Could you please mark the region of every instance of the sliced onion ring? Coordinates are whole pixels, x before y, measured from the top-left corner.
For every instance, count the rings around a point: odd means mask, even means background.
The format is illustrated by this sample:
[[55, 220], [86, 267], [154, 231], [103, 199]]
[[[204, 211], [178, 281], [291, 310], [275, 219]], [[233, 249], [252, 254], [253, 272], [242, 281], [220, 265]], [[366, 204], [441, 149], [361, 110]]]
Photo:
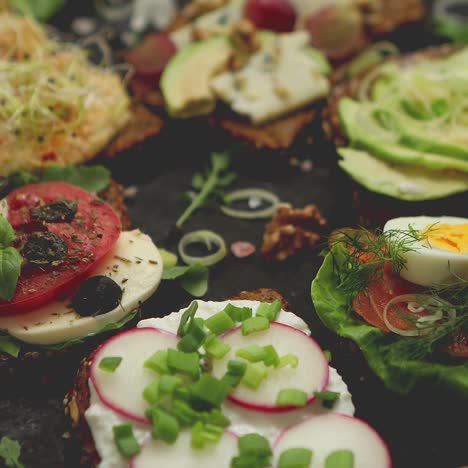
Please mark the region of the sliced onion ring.
[[389, 57], [401, 55], [397, 46], [391, 42], [387, 41], [381, 41], [372, 45], [366, 49], [353, 60], [348, 66], [347, 75], [352, 78], [362, 73], [379, 64]]
[[[215, 232], [208, 230], [198, 230], [184, 235], [179, 242], [178, 247], [178, 251], [181, 258], [187, 265], [191, 265], [195, 263], [200, 263], [206, 266], [210, 266], [215, 264], [222, 260], [227, 255], [227, 250], [225, 242], [223, 238]], [[214, 243], [219, 249], [214, 253], [203, 256], [194, 256], [190, 255], [185, 252], [187, 246], [194, 243], [204, 243], [209, 250]]]
[[239, 190], [233, 191], [225, 195], [224, 199], [228, 203], [235, 201], [244, 200], [253, 197], [257, 197], [265, 201], [270, 202], [270, 206], [260, 210], [243, 210], [231, 208], [228, 206], [224, 205], [220, 207], [221, 211], [226, 215], [236, 218], [249, 219], [253, 219], [268, 218], [272, 217], [280, 200], [274, 193], [263, 189], [253, 188], [248, 188]]
[[[441, 320], [443, 317], [443, 313], [440, 307], [450, 305], [447, 301], [427, 295], [417, 294], [403, 294], [405, 295], [396, 296], [386, 304], [383, 313], [383, 320], [386, 326], [393, 332], [402, 336], [419, 336], [421, 335], [430, 328], [432, 328], [435, 322]], [[422, 302], [424, 310], [430, 311], [434, 309], [434, 313], [418, 318], [416, 325], [417, 329], [405, 330], [398, 328], [391, 324], [388, 318], [388, 312], [391, 306], [401, 302], [403, 302], [414, 305], [414, 303], [421, 305]], [[417, 313], [421, 310], [415, 311], [413, 306], [407, 310], [412, 313]], [[450, 310], [446, 314], [451, 318], [453, 317]]]

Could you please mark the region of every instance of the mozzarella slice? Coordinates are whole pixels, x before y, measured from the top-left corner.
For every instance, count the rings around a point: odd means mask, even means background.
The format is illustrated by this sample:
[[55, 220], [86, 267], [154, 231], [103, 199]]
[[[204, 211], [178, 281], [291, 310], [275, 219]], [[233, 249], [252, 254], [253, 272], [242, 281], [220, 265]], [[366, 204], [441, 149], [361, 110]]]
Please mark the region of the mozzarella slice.
[[93, 275], [105, 275], [111, 278], [122, 287], [123, 293], [121, 303], [118, 307], [111, 311], [101, 315], [87, 317], [79, 316], [69, 305], [69, 298], [64, 301], [56, 301], [29, 313], [9, 316], [0, 316], [0, 329], [23, 342], [40, 345], [51, 345], [85, 337], [90, 334], [98, 332], [107, 325], [118, 321], [136, 309], [155, 292], [161, 280], [163, 263], [159, 252], [150, 237], [137, 230], [122, 232], [115, 246], [93, 273]]

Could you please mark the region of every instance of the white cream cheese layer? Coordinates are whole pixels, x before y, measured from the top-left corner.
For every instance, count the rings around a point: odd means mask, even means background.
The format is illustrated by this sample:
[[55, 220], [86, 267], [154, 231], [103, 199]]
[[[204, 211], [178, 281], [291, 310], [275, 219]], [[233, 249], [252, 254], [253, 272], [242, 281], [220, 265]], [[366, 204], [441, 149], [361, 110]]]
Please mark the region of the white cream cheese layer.
[[309, 36], [306, 31], [299, 31], [294, 33], [278, 35], [273, 39], [264, 43], [260, 51], [254, 54], [246, 65], [238, 70], [225, 72], [215, 77], [212, 81], [212, 88], [217, 96], [228, 104], [234, 112], [246, 116], [255, 124], [260, 124], [300, 108], [327, 94], [329, 89], [328, 79], [323, 75], [320, 67], [313, 55], [308, 54]]
[[[240, 435], [253, 432], [261, 433], [272, 442], [281, 431], [292, 423], [297, 422], [308, 416], [329, 411], [317, 401], [306, 407], [289, 413], [263, 413], [247, 410], [229, 402], [225, 402], [222, 406], [223, 413], [230, 418], [232, 423], [228, 430]], [[90, 381], [89, 382], [91, 393], [90, 406], [86, 411], [85, 416], [92, 433], [97, 450], [101, 458], [100, 468], [124, 468], [128, 466], [128, 462], [121, 457], [115, 447], [112, 434], [112, 427], [129, 421], [117, 414], [101, 402]], [[331, 411], [349, 415], [353, 415], [355, 410], [349, 390], [336, 370], [330, 367], [330, 376], [327, 390], [339, 392], [341, 396]], [[251, 307], [254, 314], [261, 303], [257, 301], [236, 300], [234, 301], [211, 302], [198, 301], [196, 316], [205, 319], [222, 310], [230, 303], [238, 307]], [[136, 327], [140, 328], [151, 327], [160, 329], [176, 334], [183, 311], [187, 309], [183, 309], [160, 318], [153, 318], [140, 321]], [[294, 313], [281, 310], [276, 321], [289, 325], [310, 335], [310, 331], [306, 323]], [[151, 438], [150, 429], [132, 422], [137, 440], [142, 443]], [[227, 459], [225, 467], [229, 467], [230, 459]]]
[[91, 275], [105, 275], [113, 279], [123, 290], [121, 304], [113, 310], [101, 315], [85, 317], [77, 315], [69, 305], [70, 299], [63, 301], [55, 301], [29, 313], [9, 316], [0, 316], [0, 330], [7, 332], [12, 336], [24, 342], [40, 345], [51, 345], [85, 337], [90, 334], [98, 332], [108, 324], [116, 322], [135, 310], [155, 292], [161, 280], [163, 263], [159, 252], [150, 237], [138, 230], [134, 230], [121, 233], [115, 246], [100, 263]]

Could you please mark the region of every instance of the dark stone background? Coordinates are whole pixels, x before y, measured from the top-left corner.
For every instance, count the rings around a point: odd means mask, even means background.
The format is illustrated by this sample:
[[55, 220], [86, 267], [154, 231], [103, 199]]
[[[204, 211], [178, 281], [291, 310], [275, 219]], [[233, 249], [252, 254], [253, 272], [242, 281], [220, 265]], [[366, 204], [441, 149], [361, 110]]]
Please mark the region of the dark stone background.
[[[321, 263], [318, 247], [279, 264], [265, 262], [258, 253], [246, 259], [238, 259], [230, 256], [212, 269], [208, 299], [223, 299], [244, 290], [268, 287], [276, 289], [288, 299], [293, 310], [308, 322], [314, 336], [325, 349], [330, 349], [333, 357], [332, 363], [343, 376], [352, 393], [358, 416], [369, 422], [389, 444], [396, 468], [457, 468], [468, 464], [466, 404], [448, 400], [427, 388], [410, 397], [402, 397], [387, 391], [368, 369], [358, 349], [350, 342], [339, 339], [326, 330], [316, 317], [310, 296], [310, 284]], [[206, 164], [210, 150], [224, 148], [231, 145], [203, 127], [185, 126], [182, 139], [180, 127], [171, 127], [166, 140], [153, 142], [110, 163], [116, 178], [125, 184], [138, 186], [137, 196], [128, 202], [133, 223], [152, 236], [159, 246], [175, 250], [177, 235], [172, 226], [187, 204], [183, 194], [189, 189], [192, 175]], [[78, 449], [73, 442], [61, 437], [68, 429], [62, 406], [62, 398], [70, 386], [79, 361], [96, 343], [92, 343], [83, 348], [74, 350], [48, 370], [46, 378], [41, 367], [35, 364], [28, 371], [0, 377], [0, 433], [19, 440], [22, 445], [22, 460], [26, 467], [77, 467]], [[261, 187], [273, 190], [283, 200], [298, 206], [316, 202], [329, 222], [326, 230], [355, 223], [355, 216], [351, 209], [351, 189], [349, 181], [336, 170], [336, 153], [320, 139], [311, 146], [303, 145], [293, 151], [291, 156], [315, 161], [312, 172], [303, 172], [289, 164], [286, 157], [273, 154], [254, 154], [247, 148], [237, 147], [233, 154], [233, 166], [240, 176], [233, 188]], [[221, 234], [228, 244], [238, 240], [250, 241], [260, 248], [264, 221], [246, 221], [227, 218], [214, 207], [197, 212], [186, 224], [185, 230], [211, 229]], [[144, 307], [143, 316], [162, 316], [185, 305], [190, 299], [176, 284], [166, 281]], [[397, 36], [398, 42], [409, 50], [434, 41], [424, 29], [411, 29]], [[63, 29], [67, 29], [78, 8], [80, 15], [91, 12], [89, 2], [76, 2], [54, 20]]]

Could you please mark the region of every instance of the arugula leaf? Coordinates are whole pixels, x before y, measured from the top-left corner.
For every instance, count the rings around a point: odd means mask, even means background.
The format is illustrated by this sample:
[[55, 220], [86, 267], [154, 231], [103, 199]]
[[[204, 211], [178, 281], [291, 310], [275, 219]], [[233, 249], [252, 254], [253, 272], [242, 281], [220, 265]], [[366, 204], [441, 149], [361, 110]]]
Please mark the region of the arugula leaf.
[[61, 350], [77, 345], [84, 343], [86, 339], [90, 338], [99, 334], [104, 333], [108, 331], [117, 330], [121, 328], [135, 317], [136, 312], [131, 312], [123, 317], [123, 318], [116, 322], [109, 323], [99, 330], [93, 333], [91, 333], [82, 338], [70, 340], [66, 342], [45, 346], [48, 349], [57, 350]]
[[11, 186], [17, 187], [31, 183], [51, 181], [63, 181], [75, 185], [93, 193], [99, 193], [108, 187], [111, 179], [111, 173], [107, 168], [98, 165], [92, 166], [67, 166], [63, 167], [55, 164], [51, 164], [45, 168], [41, 174], [37, 175], [31, 173], [23, 170], [17, 172], [10, 177]]
[[164, 269], [162, 277], [165, 280], [170, 280], [179, 279], [182, 288], [194, 297], [200, 297], [205, 295], [208, 289], [209, 273], [209, 268], [199, 263], [196, 263], [189, 266], [175, 266], [171, 268]]
[[7, 335], [3, 336], [0, 336], [0, 352], [2, 352], [10, 355], [16, 358], [17, 358], [21, 349], [21, 347], [18, 341], [11, 337]]
[[65, 0], [10, 0], [10, 6], [20, 13], [26, 16], [31, 16], [40, 21], [46, 21], [56, 13], [60, 9], [64, 6]]
[[386, 333], [362, 320], [353, 312], [348, 294], [341, 286], [340, 272], [346, 269], [348, 256], [342, 245], [335, 245], [327, 255], [311, 287], [312, 299], [318, 316], [325, 325], [340, 336], [353, 340], [362, 351], [370, 367], [390, 390], [403, 394], [409, 393], [418, 387], [428, 386], [452, 393], [457, 398], [468, 399], [468, 363], [451, 365], [434, 362], [431, 355], [435, 344], [449, 333], [451, 327], [440, 329], [437, 336], [417, 338], [402, 337]]
[[0, 457], [4, 459], [5, 465], [9, 468], [24, 468], [24, 466], [19, 460], [21, 452], [21, 446], [19, 442], [15, 440], [13, 440], [4, 435], [0, 441]]
[[6, 218], [2, 215], [0, 215], [0, 248], [5, 248], [11, 245], [16, 238], [15, 232], [10, 224]]
[[192, 187], [199, 192], [192, 200], [190, 204], [176, 222], [176, 227], [181, 227], [193, 213], [193, 212], [202, 207], [208, 202], [210, 197], [214, 195], [219, 195], [223, 188], [232, 183], [237, 176], [233, 172], [225, 173], [228, 169], [230, 164], [230, 158], [228, 153], [211, 153], [211, 167], [205, 177], [201, 173], [196, 173], [192, 179]]

